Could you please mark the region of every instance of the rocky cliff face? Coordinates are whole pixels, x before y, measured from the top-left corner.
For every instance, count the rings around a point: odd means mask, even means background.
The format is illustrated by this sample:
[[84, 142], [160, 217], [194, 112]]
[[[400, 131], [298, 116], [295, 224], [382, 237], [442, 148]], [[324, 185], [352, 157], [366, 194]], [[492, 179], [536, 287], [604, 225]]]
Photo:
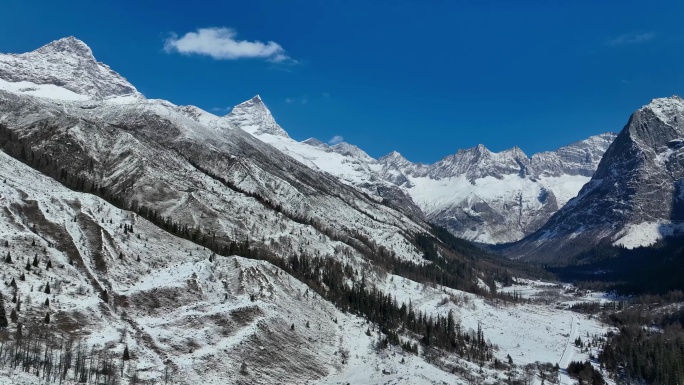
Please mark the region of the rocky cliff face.
[[332, 146], [314, 138], [299, 142], [292, 140], [276, 122], [260, 98], [256, 97], [237, 106], [223, 119], [233, 126], [244, 130], [311, 168], [329, 173], [345, 183], [367, 193], [372, 198], [379, 199], [413, 217], [420, 219], [426, 218], [433, 222], [444, 226], [455, 235], [469, 240], [491, 244], [516, 241], [538, 229], [589, 180], [605, 151], [616, 136], [611, 133], [602, 134], [569, 145], [552, 152], [545, 152], [528, 157], [519, 147], [497, 153], [490, 151], [483, 145], [459, 151], [431, 165], [410, 162], [396, 151], [376, 160], [356, 146], [343, 142]]
[[[9, 82], [20, 83], [17, 89], [29, 94], [38, 92], [40, 96], [45, 96], [55, 86], [71, 92], [66, 98], [79, 99], [99, 99], [118, 96], [133, 95], [139, 95], [135, 87], [106, 65], [97, 61], [94, 57], [90, 48], [83, 42], [73, 37], [68, 37], [50, 43], [32, 52], [19, 54], [0, 54], [0, 79]], [[60, 100], [65, 98], [64, 92], [58, 92]]]
[[661, 237], [677, 231], [684, 216], [682, 181], [684, 174], [684, 103], [680, 97], [675, 96], [670, 98], [655, 99], [649, 104], [637, 110], [606, 152], [590, 182], [582, 188], [578, 195], [557, 213], [540, 229], [508, 249], [509, 253], [538, 259], [568, 256], [587, 249], [601, 242], [620, 244], [631, 247], [649, 244]]
[[545, 152], [528, 157], [518, 147], [495, 154], [482, 145], [469, 149], [461, 150], [431, 165], [413, 164], [396, 152], [379, 159], [381, 178], [404, 188], [431, 221], [444, 226], [458, 236], [471, 240], [486, 243], [499, 243], [516, 241], [538, 229], [558, 210], [579, 191], [592, 175], [605, 151], [615, 137], [611, 132], [580, 141], [551, 152]]

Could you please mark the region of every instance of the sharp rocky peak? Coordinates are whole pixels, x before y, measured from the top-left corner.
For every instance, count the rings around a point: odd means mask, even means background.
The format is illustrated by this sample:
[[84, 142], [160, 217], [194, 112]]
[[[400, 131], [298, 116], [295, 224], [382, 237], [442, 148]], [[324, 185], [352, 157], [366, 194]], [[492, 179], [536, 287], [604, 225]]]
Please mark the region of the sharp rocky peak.
[[393, 151], [388, 154], [378, 159], [379, 162], [387, 164], [399, 162], [400, 163], [408, 162], [408, 161], [402, 154], [397, 151]]
[[83, 42], [72, 36], [54, 41], [28, 53], [18, 54], [0, 54], [0, 79], [13, 83], [22, 82], [27, 82], [39, 85], [47, 85], [54, 86], [70, 91], [76, 95], [46, 89], [33, 94], [35, 96], [69, 100], [98, 99], [128, 95], [141, 96], [134, 87], [127, 80], [104, 64], [96, 61], [90, 48]]
[[680, 97], [676, 95], [668, 98], [658, 98], [654, 99], [647, 105], [641, 108], [638, 112], [642, 113], [647, 110], [652, 111], [662, 122], [671, 126], [677, 126], [681, 125], [681, 120], [684, 116], [684, 100]]
[[322, 148], [328, 148], [329, 146], [325, 143], [315, 138], [310, 138], [308, 139], [303, 141], [302, 143], [312, 146]]
[[289, 138], [287, 132], [279, 126], [259, 95], [257, 95], [252, 98], [235, 106], [229, 114], [224, 117], [224, 118], [246, 131], [256, 135], [267, 134]]
[[88, 45], [73, 36], [69, 36], [49, 43], [35, 50], [34, 52], [45, 55], [56, 54], [67, 54], [90, 60], [95, 61], [92, 51]]
[[329, 147], [333, 151], [346, 156], [350, 156], [356, 158], [363, 159], [370, 162], [374, 160], [364, 151], [357, 146], [350, 144], [346, 142], [341, 142]]

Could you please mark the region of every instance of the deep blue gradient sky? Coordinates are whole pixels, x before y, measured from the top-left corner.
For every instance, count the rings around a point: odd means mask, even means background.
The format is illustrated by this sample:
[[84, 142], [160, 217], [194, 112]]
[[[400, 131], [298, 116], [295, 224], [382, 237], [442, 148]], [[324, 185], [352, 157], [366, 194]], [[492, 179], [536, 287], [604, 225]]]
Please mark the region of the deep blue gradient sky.
[[[133, 83], [148, 98], [165, 98], [179, 105], [190, 104], [218, 113], [259, 93], [282, 126], [298, 141], [313, 136], [325, 141], [338, 134], [376, 158], [396, 149], [412, 161], [433, 162], [460, 149], [482, 143], [495, 152], [518, 145], [528, 154], [550, 150], [594, 134], [620, 130], [633, 110], [655, 98], [684, 93], [684, 1], [458, 1], [454, 0], [306, 1], [217, 1], [211, 6], [208, 2], [168, 1], [42, 1], [4, 0], [0, 14], [0, 52], [25, 52], [70, 34], [88, 43], [95, 55]], [[290, 59], [279, 63], [257, 58], [226, 60], [164, 51], [164, 42], [174, 33], [179, 36], [207, 27], [227, 27], [237, 32], [237, 40], [275, 41]]]

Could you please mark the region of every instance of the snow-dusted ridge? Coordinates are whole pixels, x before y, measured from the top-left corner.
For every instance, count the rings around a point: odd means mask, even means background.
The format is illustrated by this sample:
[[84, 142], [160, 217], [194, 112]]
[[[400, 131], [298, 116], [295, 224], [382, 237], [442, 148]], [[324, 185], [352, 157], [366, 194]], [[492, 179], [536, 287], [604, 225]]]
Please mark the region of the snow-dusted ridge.
[[[356, 146], [343, 142], [332, 146], [314, 138], [299, 142], [292, 139], [275, 122], [261, 99], [256, 97], [239, 105], [225, 119], [311, 168], [329, 173], [349, 185], [392, 202], [408, 212], [421, 212], [431, 221], [444, 226], [459, 237], [483, 243], [498, 243], [515, 241], [539, 228], [553, 214], [578, 193], [582, 186], [589, 181], [603, 154], [615, 137], [613, 133], [597, 135], [550, 152], [539, 153], [529, 157], [518, 147], [495, 154], [482, 145], [459, 151], [431, 165], [411, 163], [396, 151], [376, 160]], [[265, 121], [265, 128], [255, 128], [254, 121]]]
[[[206, 249], [161, 229], [182, 225], [216, 240], [244, 240], [254, 251], [263, 248], [282, 258], [304, 253], [350, 264], [353, 274], [367, 278], [369, 284], [432, 317], [454, 311], [467, 329], [483, 323], [485, 335], [503, 349], [493, 352], [501, 362], [510, 353], [519, 365], [539, 360], [558, 361], [567, 356], [570, 333], [604, 334], [604, 327], [581, 316], [581, 331], [569, 312], [538, 304], [504, 307], [470, 294], [436, 285], [425, 285], [384, 271], [361, 251], [367, 246], [418, 265], [427, 264], [413, 237], [430, 231], [430, 225], [412, 210], [409, 186], [427, 180], [476, 183], [514, 183], [506, 178], [533, 179], [509, 174], [513, 160], [524, 155], [518, 149], [499, 156], [508, 162], [499, 168], [496, 155], [483, 148], [463, 151], [436, 171], [454, 170], [455, 175], [431, 176], [428, 165], [414, 165], [395, 154], [385, 159], [397, 168], [389, 170], [356, 147], [345, 143], [332, 146], [309, 140], [305, 144], [289, 139], [257, 96], [222, 118], [192, 106], [177, 106], [165, 100], [148, 100], [94, 59], [83, 43], [69, 37], [28, 54], [3, 56], [4, 63], [28, 64], [14, 75], [0, 75], [0, 200], [0, 236], [16, 263], [2, 262], [7, 279], [27, 275], [16, 284], [24, 305], [19, 318], [24, 325], [41, 325], [45, 312], [53, 316], [48, 327], [78, 333], [84, 344], [120, 356], [128, 345], [134, 358], [126, 364], [122, 383], [133, 383], [133, 373], [145, 380], [162, 382], [167, 367], [176, 384], [253, 383], [462, 384], [466, 381], [445, 368], [459, 368], [492, 382], [504, 380], [504, 373], [469, 363], [453, 354], [431, 360], [393, 348], [377, 350], [380, 334], [362, 318], [342, 312], [286, 272], [269, 263], [232, 256], [217, 258]], [[0, 382], [35, 384], [34, 374], [0, 367]], [[458, 169], [474, 156], [489, 160], [469, 168], [474, 174], [463, 175]], [[132, 212], [109, 204], [118, 201], [122, 207], [145, 208], [155, 224]], [[393, 170], [411, 183], [390, 182], [382, 175]], [[37, 254], [38, 266], [27, 270], [23, 261]], [[6, 299], [11, 297], [13, 289], [5, 284], [0, 289]], [[534, 329], [514, 326], [532, 323], [544, 326]], [[534, 293], [536, 284], [526, 284], [521, 289]], [[535, 174], [540, 178], [558, 177], [550, 172]], [[54, 291], [48, 295], [43, 288], [48, 281]], [[88, 193], [97, 191], [109, 201]], [[101, 299], [106, 288], [110, 300]], [[347, 175], [346, 185], [337, 176]]]
[[[592, 175], [603, 153], [614, 138], [614, 134], [602, 134], [551, 152], [546, 152], [527, 157], [518, 147], [497, 153], [492, 152], [482, 145], [457, 152], [432, 165], [414, 164], [395, 152], [376, 160], [354, 145], [343, 142], [331, 146], [313, 138], [300, 142], [293, 140], [277, 123], [259, 95], [236, 106], [228, 115], [220, 117], [194, 106], [176, 106], [166, 101], [157, 101], [158, 108], [167, 108], [214, 131], [229, 130], [237, 126], [311, 168], [328, 173], [348, 184], [413, 216], [424, 217], [447, 228], [456, 235], [470, 240], [487, 243], [513, 242], [534, 231], [579, 191]], [[89, 46], [74, 37], [67, 37], [48, 44], [30, 53], [0, 55], [0, 88], [10, 92], [65, 101], [98, 101], [112, 105], [131, 104], [152, 105], [131, 84], [104, 64], [96, 61]]]
[[680, 145], [684, 140], [684, 101], [678, 96], [655, 99], [632, 114], [627, 124], [607, 150], [590, 182], [583, 187], [577, 196], [558, 212], [541, 228], [518, 243], [512, 245], [506, 250], [512, 255], [538, 259], [567, 257], [590, 248], [602, 241], [631, 248], [639, 246], [647, 246], [664, 237], [679, 233], [684, 225], [684, 197], [682, 193], [684, 174], [684, 147]]
[[[52, 42], [29, 53], [15, 54], [0, 54], [0, 78], [4, 81], [0, 86], [3, 90], [13, 86], [16, 91], [42, 97], [67, 100], [100, 99], [116, 96], [133, 95], [140, 95], [133, 85], [103, 63], [96, 61], [90, 48], [84, 43], [74, 37], [66, 37]], [[4, 82], [19, 83], [7, 86]]]

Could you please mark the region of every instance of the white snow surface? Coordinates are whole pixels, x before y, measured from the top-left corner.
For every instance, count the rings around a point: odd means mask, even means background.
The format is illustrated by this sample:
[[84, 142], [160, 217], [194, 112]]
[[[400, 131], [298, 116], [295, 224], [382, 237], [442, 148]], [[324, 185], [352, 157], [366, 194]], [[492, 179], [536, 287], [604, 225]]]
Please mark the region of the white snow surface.
[[[477, 216], [470, 208], [475, 202], [483, 202], [509, 220], [515, 228], [506, 227], [505, 232], [491, 228], [488, 222], [474, 229], [468, 229], [456, 235], [469, 240], [486, 243], [510, 242], [520, 239], [528, 233], [527, 228], [542, 215], [550, 216], [555, 210], [540, 214], [546, 207], [540, 198], [546, 190], [555, 196], [558, 209], [576, 195], [584, 184], [590, 180], [590, 176], [576, 174], [542, 175], [536, 178], [520, 177], [517, 173], [504, 175], [500, 177], [487, 176], [470, 180], [465, 174], [449, 175], [441, 177], [409, 173], [387, 167], [387, 160], [376, 160], [357, 147], [344, 142], [331, 146], [314, 139], [299, 142], [286, 135], [257, 131], [251, 123], [245, 125], [233, 120], [236, 125], [309, 167], [331, 174], [348, 184], [372, 195], [377, 195], [377, 186], [389, 186], [402, 189], [410, 196], [418, 207], [431, 219], [439, 218], [444, 219], [442, 212], [458, 208], [467, 213]], [[428, 167], [423, 165], [413, 165], [396, 152], [388, 156], [405, 167]], [[265, 106], [261, 105], [252, 115], [260, 116]], [[241, 116], [249, 115], [248, 109], [240, 108]], [[394, 179], [400, 177], [402, 182], [399, 186]], [[259, 120], [255, 118], [246, 121]]]
[[[166, 365], [171, 369], [175, 383], [229, 384], [244, 381], [255, 384], [283, 383], [428, 384], [463, 384], [467, 382], [418, 357], [393, 348], [380, 351], [373, 346], [379, 337], [377, 330], [366, 336], [369, 326], [363, 319], [342, 313], [295, 279], [268, 263], [236, 257], [217, 257], [215, 262], [209, 262], [210, 252], [166, 233], [135, 214], [117, 209], [97, 197], [68, 190], [58, 183], [0, 152], [0, 208], [0, 239], [9, 241], [9, 252], [15, 257], [14, 265], [4, 265], [4, 279], [19, 276], [26, 258], [39, 253], [40, 266], [26, 273], [26, 281], [17, 281], [25, 309], [19, 314], [24, 324], [39, 323], [46, 310], [52, 314], [52, 327], [61, 328], [70, 318], [84, 324], [75, 331], [87, 345], [103, 347], [119, 355], [127, 344], [134, 357], [125, 370], [124, 382], [136, 371], [142, 380], [160, 380]], [[499, 347], [495, 355], [503, 360], [510, 353], [516, 363], [560, 362], [567, 353], [574, 326], [570, 312], [537, 302], [527, 305], [508, 305], [447, 288], [422, 284], [394, 275], [377, 275], [370, 269], [367, 276], [382, 290], [430, 315], [445, 315], [452, 309], [467, 330], [481, 323], [486, 337]], [[529, 290], [530, 298], [540, 297], [557, 286], [531, 281], [509, 290]], [[601, 334], [605, 328], [594, 321], [577, 315], [577, 333]], [[3, 369], [0, 377], [19, 384], [32, 382], [20, 372]], [[103, 288], [121, 300], [104, 304], [98, 296]], [[452, 364], [470, 367], [468, 363], [454, 357], [446, 357]], [[48, 281], [54, 291], [48, 296], [39, 289]], [[133, 224], [134, 233], [125, 233], [120, 224]], [[239, 374], [241, 363], [248, 362], [248, 374]], [[54, 226], [65, 228], [63, 235], [47, 229]], [[10, 287], [0, 288], [6, 298], [11, 297]], [[48, 270], [43, 266], [49, 258], [54, 268]], [[51, 304], [47, 310], [41, 304], [49, 297]], [[499, 376], [486, 369], [485, 376]], [[82, 260], [71, 266], [69, 259]]]
[[[73, 37], [66, 37], [52, 42], [31, 52], [19, 54], [0, 54], [0, 78], [12, 83], [30, 82], [36, 86], [20, 86], [20, 90], [25, 89], [36, 88], [36, 91], [21, 91], [24, 92], [35, 92], [36, 96], [65, 100], [73, 100], [83, 98], [100, 99], [114, 96], [131, 95], [139, 95], [136, 89], [123, 77], [109, 68], [106, 64], [96, 61], [90, 48], [83, 42]], [[4, 83], [1, 87], [11, 87]]]
[[[24, 306], [19, 318], [26, 325], [38, 325], [47, 311], [53, 320], [48, 327], [75, 334], [88, 346], [101, 348], [120, 356], [127, 345], [134, 358], [126, 365], [123, 383], [129, 383], [135, 371], [142, 381], [159, 381], [168, 366], [176, 384], [284, 383], [357, 384], [466, 384], [465, 380], [440, 368], [440, 363], [466, 367], [476, 374], [479, 368], [450, 355], [430, 364], [424, 357], [406, 354], [398, 349], [376, 350], [379, 333], [360, 317], [343, 313], [292, 277], [269, 263], [236, 257], [218, 257], [210, 263], [210, 252], [188, 241], [170, 235], [134, 213], [117, 208], [95, 196], [71, 190], [0, 151], [0, 239], [9, 241], [7, 249], [0, 243], [1, 253], [10, 252], [16, 262], [3, 265], [3, 281], [26, 273], [26, 281], [16, 280]], [[189, 223], [203, 223], [206, 213], [217, 214], [216, 227], [226, 231], [247, 231], [253, 239], [261, 239], [284, 257], [301, 246], [313, 254], [336, 257], [355, 266], [381, 290], [430, 315], [446, 315], [452, 309], [465, 328], [475, 329], [480, 322], [486, 337], [499, 347], [495, 354], [502, 360], [510, 353], [517, 364], [585, 358], [570, 346], [574, 334], [603, 334], [605, 326], [556, 305], [570, 302], [555, 285], [527, 282], [517, 288], [535, 300], [532, 304], [514, 305], [488, 301], [474, 295], [438, 286], [424, 285], [398, 276], [380, 273], [351, 248], [236, 193], [220, 189], [220, 183], [188, 166], [179, 166], [173, 153], [152, 151], [128, 132], [117, 137], [104, 153], [121, 161], [111, 178], [142, 169], [140, 179], [151, 178], [145, 173], [159, 165], [167, 165], [162, 180], [175, 180], [180, 199], [169, 201], [169, 209]], [[223, 136], [238, 126], [310, 167], [335, 175], [356, 187], [377, 183], [396, 186], [379, 176], [384, 166], [354, 146], [345, 143], [334, 146], [297, 142], [286, 136], [257, 96], [244, 104], [237, 112], [221, 118], [191, 106], [179, 107], [162, 100], [146, 100], [120, 76], [92, 58], [92, 52], [81, 42], [68, 37], [28, 54], [0, 56], [1, 102], [8, 102], [8, 93], [28, 99], [40, 111], [68, 110], [76, 116], [89, 117], [86, 111], [99, 110], [98, 118], [115, 124], [128, 116], [157, 116], [175, 124], [185, 137], [210, 142], [218, 148], [231, 144]], [[421, 225], [380, 204], [365, 200], [344, 205], [340, 200], [314, 200], [311, 207], [296, 206], [305, 197], [296, 187], [247, 162], [247, 173], [240, 175], [240, 187], [250, 192], [269, 187], [273, 195], [292, 209], [334, 213], [329, 219], [337, 227], [352, 223], [377, 243], [397, 252], [400, 258], [421, 261], [420, 252], [401, 234], [421, 231]], [[473, 179], [487, 188], [477, 194], [494, 201], [530, 188], [524, 178], [505, 175], [500, 179], [490, 176]], [[571, 196], [582, 180], [544, 175], [535, 184], [558, 192], [557, 199]], [[67, 129], [72, 140], [99, 148], [110, 144], [87, 127], [85, 120]], [[424, 184], [422, 204], [438, 206], [427, 190], [436, 188], [431, 177], [416, 177], [401, 187], [411, 194], [411, 186]], [[0, 370], [0, 382], [35, 384], [35, 378], [5, 368]], [[452, 176], [445, 188], [468, 190], [462, 179]], [[26, 272], [24, 263], [38, 254], [39, 267]], [[522, 200], [532, 209], [537, 188]], [[483, 375], [491, 380], [502, 375], [485, 368]], [[104, 303], [99, 297], [104, 288], [110, 293], [110, 303]], [[61, 88], [49, 87], [54, 78], [65, 79]], [[11, 298], [11, 289], [6, 284], [0, 287], [5, 298]], [[49, 295], [40, 290], [48, 281], [53, 289]], [[247, 374], [239, 373], [242, 362], [247, 363]], [[469, 199], [474, 193], [458, 195], [458, 199]], [[124, 231], [123, 225], [133, 225], [134, 232]], [[24, 116], [26, 124], [36, 116]], [[373, 212], [373, 220], [362, 212]], [[44, 267], [50, 259], [53, 269]], [[125, 157], [130, 152], [141, 157]], [[49, 298], [49, 309], [42, 305]]]
[[684, 229], [684, 223], [680, 222], [669, 221], [661, 220], [662, 221], [646, 222], [635, 224], [629, 224], [619, 233], [615, 236], [613, 244], [617, 246], [622, 246], [629, 249], [644, 246], [649, 246], [655, 243], [659, 240], [665, 237], [677, 234], [681, 234]]

